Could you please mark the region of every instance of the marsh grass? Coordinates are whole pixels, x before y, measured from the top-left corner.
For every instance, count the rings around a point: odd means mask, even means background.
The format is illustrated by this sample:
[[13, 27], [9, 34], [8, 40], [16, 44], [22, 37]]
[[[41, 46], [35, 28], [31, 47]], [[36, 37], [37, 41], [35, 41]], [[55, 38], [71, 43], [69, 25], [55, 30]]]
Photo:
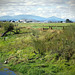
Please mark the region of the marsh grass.
[[[31, 29], [24, 28], [26, 29], [21, 29], [19, 34], [9, 35], [2, 37], [0, 37], [0, 56], [1, 60], [0, 61], [3, 62], [6, 60], [8, 60], [8, 66], [9, 66], [11, 70], [17, 71], [23, 73], [25, 75], [68, 75], [66, 74], [70, 75], [74, 75], [75, 74], [74, 69], [75, 71], [75, 45], [74, 47], [75, 43], [75, 26], [73, 25], [69, 27], [68, 27], [63, 30], [56, 30], [58, 29], [52, 30], [42, 31], [35, 29], [31, 28]], [[35, 25], [35, 24], [29, 24], [30, 23], [26, 24], [26, 26], [29, 25], [27, 26], [31, 25], [29, 26]], [[3, 31], [1, 27], [1, 31], [0, 33], [4, 32]], [[39, 26], [42, 24], [37, 24], [36, 23], [36, 26], [39, 25]], [[22, 24], [23, 23], [20, 23], [20, 27]], [[54, 23], [50, 25], [55, 25]], [[60, 25], [64, 25], [62, 24], [57, 24]], [[66, 24], [69, 25], [71, 24]], [[3, 39], [6, 38], [5, 40]], [[47, 23], [46, 25], [48, 25]]]

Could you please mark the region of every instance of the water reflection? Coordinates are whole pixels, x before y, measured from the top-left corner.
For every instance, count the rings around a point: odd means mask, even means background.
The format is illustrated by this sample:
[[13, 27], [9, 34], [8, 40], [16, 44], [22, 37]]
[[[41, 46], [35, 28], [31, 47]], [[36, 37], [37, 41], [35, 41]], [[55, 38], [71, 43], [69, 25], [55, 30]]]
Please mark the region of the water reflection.
[[17, 75], [15, 73], [4, 66], [0, 63], [0, 75]]
[[0, 75], [17, 75], [12, 71], [8, 70], [6, 71], [0, 71]]

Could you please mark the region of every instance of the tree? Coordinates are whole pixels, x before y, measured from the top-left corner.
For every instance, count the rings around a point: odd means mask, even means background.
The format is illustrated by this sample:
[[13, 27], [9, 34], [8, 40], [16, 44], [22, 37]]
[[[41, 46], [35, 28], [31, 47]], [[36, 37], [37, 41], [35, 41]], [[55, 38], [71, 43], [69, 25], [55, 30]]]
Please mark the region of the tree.
[[4, 28], [5, 31], [10, 31], [14, 29], [14, 25], [11, 23], [9, 23], [5, 25]]
[[66, 19], [66, 23], [72, 23], [72, 21], [68, 19]]
[[7, 23], [9, 22], [5, 23], [4, 28], [5, 32], [3, 33], [1, 37], [5, 36], [7, 32], [14, 30], [14, 25], [11, 23]]

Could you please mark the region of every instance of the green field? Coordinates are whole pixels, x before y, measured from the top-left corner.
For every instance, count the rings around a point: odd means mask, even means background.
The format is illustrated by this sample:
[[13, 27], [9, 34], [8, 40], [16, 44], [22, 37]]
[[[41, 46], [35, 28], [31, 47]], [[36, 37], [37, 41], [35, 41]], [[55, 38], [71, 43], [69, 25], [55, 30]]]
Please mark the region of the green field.
[[17, 24], [20, 26], [43, 26], [41, 25], [46, 26], [48, 26], [53, 25], [51, 26], [55, 25], [59, 26], [62, 25], [66, 26], [71, 24], [75, 24], [73, 23], [14, 23]]
[[[24, 75], [75, 75], [75, 23], [13, 23], [15, 24], [13, 25], [17, 24], [15, 25], [19, 24], [17, 25], [19, 26], [13, 26], [15, 27], [14, 32], [8, 32], [5, 36], [1, 37], [0, 38], [0, 62], [4, 63], [5, 60], [7, 60], [7, 65], [11, 71], [12, 69], [13, 71], [22, 73]], [[52, 25], [61, 26], [68, 26], [70, 27], [65, 27], [65, 29], [64, 30], [60, 28], [58, 28], [50, 29], [44, 32], [43, 30], [38, 30], [38, 28], [44, 28], [46, 26], [54, 26]], [[5, 26], [2, 26], [0, 28], [0, 36], [5, 32], [4, 27]], [[17, 30], [15, 29], [20, 27], [25, 27], [27, 28], [19, 29], [21, 30], [17, 33], [13, 33]], [[0, 23], [0, 25], [2, 25], [2, 23]], [[31, 28], [28, 28], [29, 27]]]
[[75, 24], [75, 23], [14, 23], [20, 27], [26, 27], [24, 26], [28, 27], [26, 26], [32, 27], [36, 27], [34, 28], [38, 27], [38, 28], [42, 26], [67, 26], [73, 24], [71, 25]]
[[[16, 23], [14, 24], [19, 26], [17, 27], [30, 27], [35, 29], [40, 28], [49, 28], [49, 26], [67, 26], [74, 25], [75, 23]], [[51, 27], [54, 29], [64, 29], [61, 27]]]

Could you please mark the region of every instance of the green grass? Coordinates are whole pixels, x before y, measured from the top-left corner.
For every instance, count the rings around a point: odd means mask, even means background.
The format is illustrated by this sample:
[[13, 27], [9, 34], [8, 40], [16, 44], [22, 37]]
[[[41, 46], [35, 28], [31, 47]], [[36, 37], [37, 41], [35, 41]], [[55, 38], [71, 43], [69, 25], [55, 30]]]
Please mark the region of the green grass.
[[[1, 57], [0, 62], [4, 63], [3, 62], [8, 59], [8, 65], [6, 65], [10, 68], [9, 69], [13, 70], [13, 71], [22, 73], [24, 75], [74, 75], [75, 73], [75, 28], [74, 23], [68, 24], [70, 23], [57, 23], [43, 24], [29, 23], [23, 24], [25, 23], [19, 23], [20, 28], [22, 26], [30, 27], [30, 26], [34, 27], [30, 29], [24, 28], [26, 29], [21, 29], [19, 33], [20, 34], [16, 34], [12, 33], [10, 35], [10, 31], [6, 36], [2, 37], [0, 37], [0, 59]], [[43, 25], [60, 25], [64, 26], [71, 25], [73, 26], [67, 27], [63, 30], [62, 29], [60, 30], [56, 29], [52, 30], [48, 30], [44, 32], [33, 28], [41, 28], [39, 27]], [[0, 34], [4, 31], [2, 30], [4, 29], [0, 28]]]
[[17, 26], [56, 26], [54, 25], [59, 26], [61, 25], [62, 27], [63, 25], [66, 26], [74, 23], [15, 23], [19, 25]]
[[[36, 29], [43, 28], [49, 28], [49, 26], [67, 26], [74, 25], [75, 23], [13, 23], [19, 26], [17, 27], [24, 27], [29, 28], [27, 27]], [[63, 29], [63, 27], [52, 27], [52, 29]]]
[[26, 25], [26, 27], [39, 28], [42, 26], [68, 26], [72, 24], [72, 25], [75, 24], [75, 23], [14, 23], [20, 27], [25, 27]]

